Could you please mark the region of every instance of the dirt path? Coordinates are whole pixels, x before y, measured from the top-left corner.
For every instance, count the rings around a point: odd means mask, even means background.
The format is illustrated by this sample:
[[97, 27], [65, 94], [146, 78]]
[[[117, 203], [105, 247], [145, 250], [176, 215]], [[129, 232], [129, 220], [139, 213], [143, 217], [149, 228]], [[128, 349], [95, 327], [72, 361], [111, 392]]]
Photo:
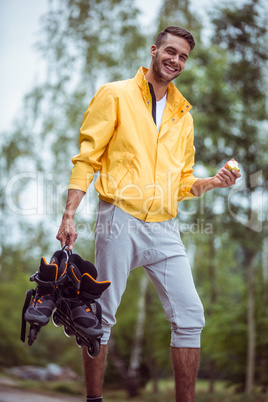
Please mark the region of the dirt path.
[[21, 390], [10, 387], [2, 386], [0, 384], [0, 402], [16, 402], [20, 401], [21, 402], [58, 402], [62, 401], [69, 402], [84, 402], [85, 398], [70, 397], [64, 396], [53, 396], [44, 394], [40, 394], [24, 390]]

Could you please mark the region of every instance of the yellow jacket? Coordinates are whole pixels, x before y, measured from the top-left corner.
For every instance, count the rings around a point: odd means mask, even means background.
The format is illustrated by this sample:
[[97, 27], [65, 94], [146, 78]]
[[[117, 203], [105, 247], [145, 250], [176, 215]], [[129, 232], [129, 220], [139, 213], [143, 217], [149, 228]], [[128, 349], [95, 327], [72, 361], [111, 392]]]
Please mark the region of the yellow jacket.
[[128, 213], [142, 220], [150, 222], [157, 222], [164, 221], [176, 216], [178, 207], [176, 202], [193, 197], [190, 190], [197, 178], [193, 176], [194, 155], [195, 151], [193, 143], [193, 122], [190, 112], [191, 106], [172, 83], [169, 84], [166, 104], [159, 133], [152, 117], [152, 99], [148, 83], [145, 78], [146, 69], [141, 67], [133, 79], [105, 84], [101, 87], [93, 98], [84, 116], [79, 139], [80, 153], [71, 159], [74, 165], [70, 178], [69, 189], [78, 189], [86, 192], [95, 172], [100, 172], [95, 184], [95, 188], [98, 192], [101, 199], [114, 204]]

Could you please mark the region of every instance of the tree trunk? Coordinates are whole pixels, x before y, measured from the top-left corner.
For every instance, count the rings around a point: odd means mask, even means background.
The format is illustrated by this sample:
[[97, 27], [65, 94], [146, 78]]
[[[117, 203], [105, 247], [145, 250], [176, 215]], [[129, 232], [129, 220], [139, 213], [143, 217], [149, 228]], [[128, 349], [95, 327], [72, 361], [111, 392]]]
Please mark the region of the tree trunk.
[[248, 261], [249, 261], [248, 284], [248, 313], [247, 315], [248, 333], [247, 358], [246, 375], [245, 391], [248, 393], [252, 392], [254, 385], [255, 363], [256, 334], [255, 321], [255, 299], [254, 276], [255, 272], [254, 265], [254, 254], [250, 253]]
[[109, 342], [109, 352], [112, 362], [114, 366], [118, 371], [120, 375], [122, 383], [128, 394], [130, 398], [135, 397], [138, 395], [139, 386], [139, 382], [134, 378], [130, 377], [128, 374], [127, 366], [124, 361], [121, 357], [116, 347], [115, 341], [113, 336], [111, 335]]
[[145, 275], [143, 275], [140, 282], [140, 287], [138, 303], [138, 309], [136, 327], [129, 367], [127, 369], [127, 365], [121, 357], [116, 347], [115, 341], [112, 335], [109, 342], [109, 351], [111, 358], [112, 362], [119, 372], [123, 384], [128, 393], [129, 397], [134, 397], [138, 396], [140, 383], [139, 372], [141, 357], [143, 334], [144, 336], [145, 310], [145, 297], [148, 284], [148, 277]]
[[157, 394], [159, 389], [158, 388], [158, 377], [157, 362], [156, 362], [154, 357], [151, 355], [148, 360], [148, 364], [150, 373], [150, 377], [152, 381], [152, 389], [154, 394]]
[[215, 389], [214, 384], [215, 386], [216, 372], [216, 365], [215, 360], [211, 359], [209, 363], [209, 393], [213, 393]]
[[[215, 303], [217, 298], [216, 279], [215, 255], [215, 253], [214, 240], [212, 238], [210, 245], [210, 257], [211, 255], [209, 268], [210, 288], [210, 299], [211, 305], [212, 307]], [[216, 375], [216, 364], [214, 359], [211, 359], [209, 365], [210, 365], [209, 370], [209, 393], [213, 393], [214, 392], [214, 388]], [[211, 311], [208, 310], [208, 314], [211, 314]]]
[[133, 378], [138, 378], [141, 357], [142, 347], [142, 342], [144, 335], [144, 325], [146, 316], [145, 311], [146, 313], [145, 304], [145, 298], [146, 292], [148, 285], [148, 275], [143, 275], [140, 282], [140, 289], [138, 305], [138, 311], [137, 318], [135, 335], [133, 347], [128, 370], [128, 375]]

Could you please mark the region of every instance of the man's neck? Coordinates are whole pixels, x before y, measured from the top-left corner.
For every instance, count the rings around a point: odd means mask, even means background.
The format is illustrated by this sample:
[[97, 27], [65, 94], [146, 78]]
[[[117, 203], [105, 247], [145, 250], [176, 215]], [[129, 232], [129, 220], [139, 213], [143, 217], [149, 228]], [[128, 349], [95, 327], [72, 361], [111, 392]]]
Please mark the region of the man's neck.
[[149, 69], [148, 71], [145, 75], [146, 80], [152, 84], [154, 91], [156, 99], [156, 101], [158, 101], [162, 99], [166, 93], [168, 88], [168, 84], [162, 84], [156, 81], [150, 71]]

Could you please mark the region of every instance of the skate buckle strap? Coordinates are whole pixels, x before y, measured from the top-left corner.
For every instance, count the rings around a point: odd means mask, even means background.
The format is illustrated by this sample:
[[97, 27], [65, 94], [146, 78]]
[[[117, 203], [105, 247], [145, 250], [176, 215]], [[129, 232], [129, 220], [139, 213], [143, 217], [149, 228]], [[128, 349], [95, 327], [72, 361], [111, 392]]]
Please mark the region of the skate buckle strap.
[[22, 316], [21, 333], [21, 341], [24, 342], [25, 342], [26, 326], [26, 321], [24, 317], [26, 311], [30, 304], [32, 298], [35, 294], [37, 292], [33, 289], [31, 289], [27, 291], [26, 294], [25, 302], [22, 311]]
[[97, 294], [93, 294], [86, 292], [82, 292], [84, 293], [80, 293], [80, 299], [86, 304], [94, 303], [96, 299], [100, 298], [101, 294], [95, 295]]
[[65, 252], [67, 257], [67, 263], [69, 259], [69, 258], [72, 254], [72, 250], [69, 249], [67, 245], [64, 245], [61, 250]]
[[65, 281], [65, 277], [63, 276], [62, 276], [56, 281], [44, 281], [39, 278], [38, 273], [39, 272], [35, 272], [35, 274], [34, 274], [30, 277], [30, 281], [33, 282], [35, 282], [34, 281], [40, 285], [42, 285], [46, 286], [50, 284], [50, 285], [55, 286]]
[[32, 282], [36, 281], [36, 277], [38, 276], [38, 271], [36, 271], [32, 276], [31, 274], [30, 281]]
[[95, 314], [98, 319], [101, 324], [102, 322], [102, 308], [100, 304], [96, 301], [95, 302]]

